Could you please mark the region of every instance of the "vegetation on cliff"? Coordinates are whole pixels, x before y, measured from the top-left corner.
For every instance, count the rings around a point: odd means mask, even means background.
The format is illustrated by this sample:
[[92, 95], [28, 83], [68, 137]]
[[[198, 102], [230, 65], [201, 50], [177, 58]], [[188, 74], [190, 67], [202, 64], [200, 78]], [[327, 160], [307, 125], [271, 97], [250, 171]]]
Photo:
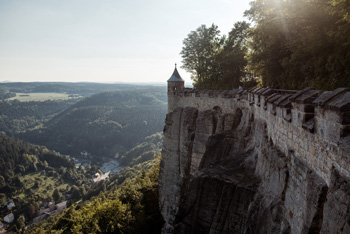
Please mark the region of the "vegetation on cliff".
[[158, 184], [159, 166], [160, 156], [153, 160], [143, 163], [125, 171], [120, 175], [125, 179], [123, 183], [108, 191], [104, 192], [84, 203], [71, 206], [68, 210], [42, 223], [38, 226], [30, 228], [29, 233], [80, 233], [160, 233], [162, 223], [162, 219], [158, 209]]
[[[39, 214], [39, 210], [46, 207], [48, 202], [54, 202], [59, 203], [68, 199], [79, 199], [91, 185], [91, 179], [94, 172], [81, 168], [76, 168], [72, 160], [66, 156], [60, 154], [47, 149], [46, 147], [32, 145], [19, 140], [7, 137], [6, 135], [0, 134], [0, 213], [3, 217], [10, 214], [14, 214], [14, 221], [10, 223], [8, 230], [20, 230], [26, 224]], [[76, 194], [75, 198], [71, 195]]]
[[292, 89], [301, 89], [308, 86], [320, 89], [334, 89], [338, 87], [350, 87], [350, 76], [350, 22], [349, 17], [350, 11], [349, 2], [342, 0], [304, 0], [290, 1], [256, 0], [251, 2], [251, 7], [244, 13], [252, 23], [240, 22], [235, 23], [231, 32], [226, 36], [221, 36], [217, 26], [213, 25], [207, 27], [203, 25], [190, 33], [184, 41], [184, 45], [181, 54], [183, 58], [183, 67], [191, 73], [195, 88], [218, 89], [226, 89], [235, 88], [240, 85], [249, 86], [257, 82], [261, 85], [277, 88]]
[[148, 136], [144, 139], [142, 143], [138, 144], [134, 147], [125, 153], [120, 155], [117, 159], [120, 164], [120, 166], [128, 166], [130, 167], [146, 161], [154, 159], [154, 155], [160, 153], [162, 147], [163, 137], [163, 133], [159, 132]]

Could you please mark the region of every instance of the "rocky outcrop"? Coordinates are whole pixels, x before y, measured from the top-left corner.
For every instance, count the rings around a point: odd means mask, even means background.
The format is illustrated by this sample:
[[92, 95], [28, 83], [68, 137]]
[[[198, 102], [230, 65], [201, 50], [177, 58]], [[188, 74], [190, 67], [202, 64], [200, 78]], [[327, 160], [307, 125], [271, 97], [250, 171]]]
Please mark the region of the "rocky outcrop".
[[350, 183], [349, 179], [342, 176], [336, 171], [332, 175], [332, 181], [330, 189], [326, 199], [327, 201], [324, 205], [324, 215], [321, 232], [319, 232], [323, 234], [330, 233], [342, 233], [340, 234], [350, 233]]
[[276, 129], [278, 123], [267, 124], [264, 118], [257, 118], [255, 110], [247, 105], [237, 105], [232, 107], [232, 111], [228, 112], [216, 107], [212, 109], [203, 110], [193, 107], [177, 108], [167, 115], [164, 131], [164, 143], [159, 184], [160, 188], [160, 208], [165, 222], [163, 233], [290, 233], [350, 233], [350, 180], [335, 167], [331, 168], [332, 174], [330, 181], [326, 180], [303, 160], [298, 157], [293, 149], [282, 151], [276, 144], [282, 139], [271, 135], [271, 129]]
[[176, 214], [177, 214], [181, 195], [181, 189], [184, 185], [184, 183], [188, 178], [191, 162], [191, 156], [193, 144], [195, 127], [198, 111], [193, 108], [180, 108], [170, 113], [166, 116], [166, 124], [164, 130], [164, 137], [163, 158], [161, 162], [161, 169], [162, 167], [159, 183], [159, 189], [161, 190], [160, 207], [163, 217], [168, 217], [165, 221], [164, 230], [165, 233], [171, 233], [173, 230], [173, 225]]

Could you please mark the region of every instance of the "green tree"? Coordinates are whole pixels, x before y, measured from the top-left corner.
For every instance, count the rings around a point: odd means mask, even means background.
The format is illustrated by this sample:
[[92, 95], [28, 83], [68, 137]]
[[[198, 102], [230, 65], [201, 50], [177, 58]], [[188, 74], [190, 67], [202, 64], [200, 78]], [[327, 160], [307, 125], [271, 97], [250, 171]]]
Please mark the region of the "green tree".
[[160, 156], [152, 161], [145, 162], [127, 170], [132, 170], [135, 174], [127, 178], [124, 182], [113, 189], [102, 193], [85, 202], [78, 205], [73, 205], [58, 215], [51, 218], [32, 228], [29, 233], [46, 233], [160, 233], [162, 224], [162, 218], [158, 208], [159, 199], [158, 198], [158, 183]]
[[264, 86], [269, 86], [277, 88], [294, 89], [300, 89], [308, 86], [323, 89], [333, 89], [342, 86], [350, 86], [350, 47], [350, 24], [347, 16], [349, 11], [349, 5], [346, 1], [340, 0], [315, 0], [311, 1], [307, 0], [284, 1], [264, 0], [256, 0], [251, 3], [251, 7], [245, 14], [254, 22], [255, 26], [252, 32], [252, 39], [249, 52], [249, 67], [254, 74], [260, 77]]
[[228, 89], [237, 88], [241, 85], [248, 85], [251, 83], [246, 70], [247, 63], [246, 54], [248, 50], [248, 44], [250, 28], [249, 23], [244, 21], [240, 22], [236, 22], [227, 37], [221, 36], [217, 26], [213, 24], [210, 28], [203, 25], [188, 34], [188, 37], [184, 39], [181, 53], [183, 60], [183, 67], [192, 74], [192, 78], [195, 88], [206, 89]]
[[55, 202], [57, 202], [61, 201], [62, 197], [62, 194], [58, 191], [57, 187], [53, 192], [52, 197], [53, 198]]
[[331, 0], [331, 5], [333, 8], [333, 13], [337, 14], [342, 20], [346, 22], [350, 22], [350, 2], [347, 0]]
[[224, 41], [224, 37], [220, 35], [220, 31], [216, 25], [212, 24], [209, 28], [205, 25], [202, 25], [194, 31], [190, 32], [183, 42], [183, 47], [181, 53], [180, 53], [183, 59], [183, 68], [190, 72], [196, 88], [211, 88], [216, 85], [217, 81], [220, 76], [220, 69], [219, 65], [217, 61], [217, 57], [220, 53], [223, 48]]
[[80, 189], [75, 185], [74, 184], [71, 188], [70, 192], [72, 195], [72, 199], [76, 199], [76, 200], [81, 198], [82, 195]]
[[218, 61], [220, 65], [221, 74], [221, 78], [219, 82], [218, 86], [223, 89], [228, 89], [237, 88], [241, 85], [250, 85], [246, 82], [248, 75], [245, 70], [247, 63], [247, 59], [245, 58], [248, 48], [249, 31], [250, 27], [248, 23], [244, 21], [240, 22], [236, 22], [232, 29], [229, 33], [224, 45], [223, 49], [218, 57]]

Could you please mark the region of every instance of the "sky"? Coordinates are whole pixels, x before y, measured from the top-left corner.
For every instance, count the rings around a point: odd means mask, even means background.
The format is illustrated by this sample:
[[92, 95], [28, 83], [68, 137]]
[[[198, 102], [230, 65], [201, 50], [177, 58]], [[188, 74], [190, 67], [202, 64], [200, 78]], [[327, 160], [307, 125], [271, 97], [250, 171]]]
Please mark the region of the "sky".
[[235, 22], [244, 19], [243, 12], [249, 8], [249, 0], [122, 0], [0, 0], [0, 82], [29, 81], [98, 82], [116, 83], [121, 82], [127, 83], [132, 82], [142, 83], [155, 82], [165, 82], [172, 74], [176, 62], [180, 73], [186, 82], [190, 83], [190, 74], [181, 69], [181, 58], [180, 54], [183, 39], [191, 32], [203, 24], [210, 25], [214, 22], [223, 34], [227, 34]]

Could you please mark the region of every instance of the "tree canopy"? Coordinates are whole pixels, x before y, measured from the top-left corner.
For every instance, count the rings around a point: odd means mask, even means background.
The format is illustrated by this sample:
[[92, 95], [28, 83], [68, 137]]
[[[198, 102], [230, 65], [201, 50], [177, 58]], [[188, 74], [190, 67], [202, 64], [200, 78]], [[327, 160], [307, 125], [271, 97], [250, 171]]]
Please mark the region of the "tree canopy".
[[241, 84], [240, 79], [246, 75], [244, 70], [247, 63], [245, 56], [247, 50], [246, 41], [248, 33], [249, 25], [247, 22], [237, 22], [227, 37], [221, 35], [217, 25], [213, 24], [209, 27], [202, 25], [194, 31], [190, 32], [187, 38], [184, 39], [181, 53], [183, 60], [183, 68], [190, 72], [196, 88], [215, 89], [224, 89], [237, 87]]
[[36, 226], [31, 226], [27, 233], [117, 233], [160, 233], [163, 222], [161, 215], [158, 209], [158, 181], [160, 157], [158, 156], [154, 159], [127, 169], [125, 175], [126, 179], [121, 184], [90, 199], [78, 205], [73, 205], [61, 213], [48, 219]]
[[217, 26], [213, 24], [209, 27], [204, 26], [206, 25], [202, 25], [194, 31], [190, 32], [187, 38], [184, 39], [183, 43], [184, 45], [181, 54], [183, 58], [183, 67], [192, 74], [192, 78], [198, 87], [203, 88], [214, 85], [219, 76], [219, 67], [217, 57], [221, 51], [224, 43], [224, 37], [221, 36]]
[[349, 76], [350, 72], [350, 47], [349, 21], [346, 21], [346, 12], [344, 12], [344, 8], [340, 9], [341, 1], [317, 0], [275, 1], [271, 0], [257, 0], [252, 2], [250, 10], [246, 11], [246, 15], [257, 24], [252, 30], [252, 38], [250, 60], [253, 69], [262, 79], [262, 85], [280, 88], [299, 89], [308, 86], [323, 89], [332, 89], [342, 86], [349, 86], [350, 82]]
[[284, 1], [274, 0], [256, 0], [251, 2], [250, 8], [245, 12], [245, 16], [251, 21], [251, 28], [247, 22], [236, 22], [227, 36], [221, 36], [217, 26], [213, 25], [208, 28], [203, 25], [195, 31], [192, 31], [184, 41], [184, 46], [181, 52], [183, 59], [184, 68], [190, 71], [196, 88], [221, 89], [235, 88], [241, 85], [249, 86], [257, 82], [261, 85], [275, 88], [294, 89], [300, 89], [306, 87], [311, 87], [321, 89], [334, 89], [338, 87], [350, 87], [350, 4], [347, 0], [288, 0]]

